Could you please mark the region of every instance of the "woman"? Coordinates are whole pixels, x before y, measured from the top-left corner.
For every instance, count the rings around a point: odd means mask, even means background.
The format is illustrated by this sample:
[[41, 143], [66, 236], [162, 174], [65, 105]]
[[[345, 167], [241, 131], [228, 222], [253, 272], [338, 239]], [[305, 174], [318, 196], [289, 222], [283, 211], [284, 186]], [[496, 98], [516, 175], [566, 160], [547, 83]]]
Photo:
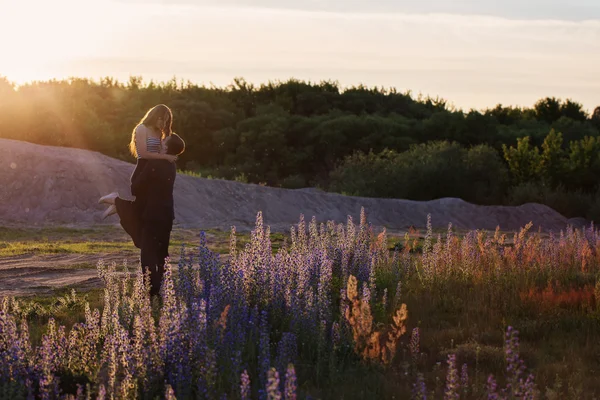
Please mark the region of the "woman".
[[[159, 104], [149, 110], [134, 129], [129, 146], [132, 155], [137, 158], [136, 166], [130, 180], [133, 181], [144, 168], [149, 159], [165, 159], [172, 162], [177, 161], [177, 156], [161, 152], [161, 141], [172, 134], [172, 112], [165, 104]], [[100, 198], [98, 202], [111, 205], [103, 214], [103, 219], [118, 212], [121, 224], [124, 229], [132, 238], [138, 248], [138, 240], [140, 212], [143, 208], [144, 194], [132, 190], [132, 195], [136, 196], [136, 202], [120, 199], [118, 192], [114, 192]]]
[[177, 156], [166, 154], [161, 154], [161, 141], [172, 133], [172, 112], [165, 104], [159, 104], [148, 111], [138, 125], [134, 128], [129, 146], [130, 151], [133, 156], [137, 158], [137, 164], [132, 176], [132, 180], [143, 167], [148, 159], [166, 159], [172, 162], [177, 161]]
[[[149, 110], [133, 130], [129, 147], [131, 153], [137, 160], [136, 167], [131, 177], [132, 181], [140, 172], [144, 167], [148, 159], [166, 159], [173, 162], [177, 160], [177, 156], [161, 153], [161, 141], [172, 133], [172, 112], [165, 104], [159, 104]], [[114, 199], [118, 197], [118, 192], [113, 192], [100, 198], [98, 202], [101, 203], [114, 204]], [[103, 219], [115, 213], [116, 209], [110, 206], [103, 215]], [[135, 197], [137, 194], [132, 193]]]

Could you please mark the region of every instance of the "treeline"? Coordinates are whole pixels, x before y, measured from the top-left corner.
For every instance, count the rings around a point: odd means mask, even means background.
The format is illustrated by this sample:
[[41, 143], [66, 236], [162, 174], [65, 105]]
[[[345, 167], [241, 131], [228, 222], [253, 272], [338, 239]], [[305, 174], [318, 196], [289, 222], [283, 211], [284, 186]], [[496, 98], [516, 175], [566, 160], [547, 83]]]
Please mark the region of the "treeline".
[[387, 197], [420, 200], [428, 200], [445, 197], [457, 197], [474, 203], [487, 205], [498, 204], [520, 205], [529, 202], [546, 204], [569, 217], [584, 217], [600, 222], [600, 195], [598, 184], [600, 173], [600, 137], [589, 137], [571, 142], [565, 149], [562, 135], [553, 130], [545, 138], [540, 147], [531, 145], [529, 136], [518, 139], [515, 146], [503, 146], [501, 153], [486, 143], [467, 148], [455, 142], [439, 141], [416, 145], [406, 152], [387, 150], [377, 153], [356, 153], [347, 157], [330, 174], [330, 190], [353, 195], [372, 197]]
[[[498, 204], [532, 200], [550, 202], [538, 196], [559, 193], [591, 199], [597, 190], [598, 137], [600, 132], [600, 106], [589, 116], [578, 102], [553, 98], [542, 99], [530, 108], [498, 106], [481, 112], [456, 110], [441, 99], [419, 98], [392, 89], [355, 87], [344, 90], [335, 82], [310, 83], [293, 80], [256, 86], [238, 78], [225, 88], [198, 86], [188, 82], [145, 83], [133, 76], [126, 84], [107, 77], [98, 81], [79, 79], [31, 83], [17, 88], [8, 80], [0, 78], [0, 136], [44, 144], [85, 148], [130, 161], [127, 145], [132, 129], [148, 108], [160, 103], [168, 104], [174, 111], [174, 130], [185, 138], [188, 148], [180, 162], [180, 167], [210, 176], [291, 188], [311, 186], [353, 194], [421, 199], [455, 196], [479, 203]], [[578, 216], [585, 205], [576, 209], [571, 205], [560, 210]]]

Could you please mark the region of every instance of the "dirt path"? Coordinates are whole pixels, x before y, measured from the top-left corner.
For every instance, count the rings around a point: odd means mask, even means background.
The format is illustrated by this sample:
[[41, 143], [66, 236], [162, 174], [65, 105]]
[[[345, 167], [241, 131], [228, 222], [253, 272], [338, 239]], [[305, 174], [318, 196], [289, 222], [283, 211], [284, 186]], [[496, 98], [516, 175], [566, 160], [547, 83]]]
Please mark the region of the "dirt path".
[[6, 296], [20, 296], [45, 294], [64, 287], [74, 287], [80, 290], [102, 287], [95, 267], [101, 258], [106, 263], [115, 262], [119, 268], [126, 261], [129, 267], [137, 266], [138, 256], [105, 253], [101, 254], [27, 255], [8, 257], [3, 257], [0, 261], [0, 298]]
[[[131, 271], [139, 265], [139, 250], [132, 247], [131, 250], [115, 250], [109, 243], [130, 244], [130, 240], [120, 227], [114, 229], [105, 227], [84, 230], [78, 229], [56, 228], [41, 229], [4, 227], [0, 229], [0, 243], [19, 242], [27, 253], [18, 255], [0, 256], [0, 299], [5, 296], [22, 296], [48, 294], [65, 287], [72, 287], [78, 290], [86, 290], [101, 287], [102, 283], [98, 276], [96, 266], [99, 261], [109, 264], [115, 262], [119, 271], [125, 262]], [[29, 247], [40, 242], [48, 242], [61, 245], [83, 243], [92, 244], [100, 244], [98, 252], [79, 253], [67, 252], [55, 254], [44, 253], [42, 248]], [[173, 266], [179, 262], [180, 244], [185, 243], [188, 249], [197, 243], [199, 233], [195, 231], [176, 229], [172, 232], [172, 239], [175, 243], [170, 250]], [[227, 247], [228, 233], [219, 234], [206, 233], [212, 246]]]

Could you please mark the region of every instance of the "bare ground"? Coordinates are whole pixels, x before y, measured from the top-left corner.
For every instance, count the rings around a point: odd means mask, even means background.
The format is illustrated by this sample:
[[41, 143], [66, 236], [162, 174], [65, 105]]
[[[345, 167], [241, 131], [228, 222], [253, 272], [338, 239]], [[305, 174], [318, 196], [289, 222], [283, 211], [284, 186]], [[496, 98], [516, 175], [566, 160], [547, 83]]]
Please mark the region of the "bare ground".
[[[98, 275], [96, 266], [101, 259], [106, 264], [115, 263], [119, 272], [126, 264], [131, 271], [138, 267], [139, 257], [137, 249], [133, 251], [123, 251], [101, 252], [90, 254], [27, 254], [0, 257], [0, 298], [7, 296], [15, 297], [45, 294], [50, 294], [57, 290], [67, 287], [73, 287], [79, 290], [86, 290], [103, 287]], [[131, 241], [125, 233], [119, 228], [115, 229], [103, 227], [84, 231], [76, 230], [61, 231], [31, 229], [13, 231], [5, 230], [5, 241], [22, 241], [26, 237], [31, 241], [37, 241], [40, 237], [58, 242], [65, 240], [71, 240], [75, 237], [81, 241], [93, 242], [111, 239], [118, 242]], [[172, 239], [186, 244], [188, 248], [197, 245], [199, 231], [195, 230], [185, 230], [177, 229], [172, 232]], [[227, 239], [229, 234], [225, 232], [216, 234], [209, 231], [206, 235], [212, 251], [228, 246]], [[175, 245], [170, 248], [171, 259], [175, 269], [180, 257], [180, 248]]]
[[132, 267], [137, 265], [137, 258], [120, 254], [83, 254], [37, 255], [28, 254], [14, 257], [3, 257], [0, 261], [0, 298], [7, 296], [24, 296], [38, 294], [51, 293], [57, 289], [68, 287], [74, 287], [84, 290], [102, 286], [95, 267], [101, 258], [107, 263], [115, 262], [120, 267], [127, 259], [127, 265]]

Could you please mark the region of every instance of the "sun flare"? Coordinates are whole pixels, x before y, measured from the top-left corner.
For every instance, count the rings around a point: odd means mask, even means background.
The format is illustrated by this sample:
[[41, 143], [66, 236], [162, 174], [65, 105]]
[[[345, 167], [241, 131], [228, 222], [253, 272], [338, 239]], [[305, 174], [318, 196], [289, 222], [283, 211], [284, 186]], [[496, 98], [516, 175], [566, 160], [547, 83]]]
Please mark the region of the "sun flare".
[[18, 83], [34, 80], [43, 80], [63, 77], [66, 65], [75, 60], [104, 54], [118, 43], [117, 39], [129, 17], [123, 12], [122, 7], [115, 8], [115, 4], [85, 1], [60, 0], [51, 2], [40, 0], [30, 0], [21, 2], [9, 1], [1, 1], [3, 22], [0, 26], [0, 53], [4, 55], [0, 60], [0, 75], [9, 77], [11, 81]]

